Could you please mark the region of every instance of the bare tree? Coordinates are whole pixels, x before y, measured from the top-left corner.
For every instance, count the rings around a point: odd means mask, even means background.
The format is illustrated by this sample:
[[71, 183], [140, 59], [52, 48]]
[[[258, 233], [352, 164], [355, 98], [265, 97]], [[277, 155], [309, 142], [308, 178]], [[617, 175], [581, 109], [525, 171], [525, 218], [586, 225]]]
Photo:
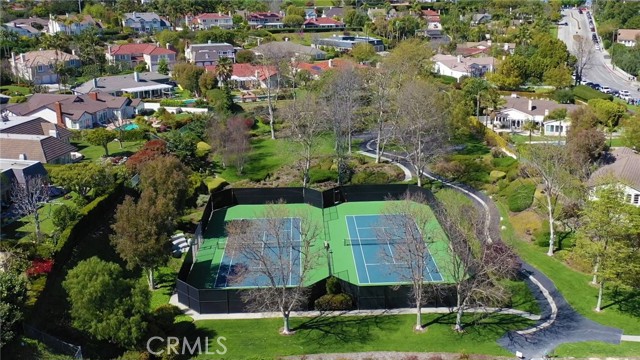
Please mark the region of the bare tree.
[[[307, 213], [291, 213], [283, 203], [269, 204], [262, 213], [257, 215], [258, 219], [250, 221], [244, 220], [230, 221], [227, 226], [228, 239], [226, 248], [234, 259], [238, 259], [230, 276], [230, 284], [250, 283], [256, 286], [244, 292], [243, 299], [252, 311], [277, 311], [281, 313], [284, 324], [282, 334], [292, 334], [289, 319], [291, 312], [299, 307], [308, 297], [308, 288], [304, 285], [309, 279], [310, 273], [316, 266], [317, 259], [321, 258], [317, 244], [321, 231], [321, 224]], [[294, 231], [288, 231], [285, 219], [292, 218], [300, 218], [300, 224], [293, 223]], [[299, 230], [300, 238], [294, 236]]]
[[547, 143], [531, 145], [522, 154], [522, 159], [525, 165], [524, 169], [528, 173], [530, 177], [538, 179], [539, 183], [543, 186], [543, 190], [546, 201], [545, 205], [548, 213], [549, 229], [550, 234], [548, 256], [553, 256], [555, 244], [555, 213], [558, 197], [564, 195], [563, 192], [574, 183], [575, 178], [570, 171], [572, 167], [576, 168], [579, 165], [570, 163], [570, 157], [565, 147]]
[[286, 65], [290, 61], [290, 57], [287, 53], [283, 53], [274, 48], [269, 48], [263, 52], [259, 59], [258, 70], [259, 81], [262, 80], [267, 93], [267, 107], [268, 109], [271, 138], [275, 140], [275, 124], [274, 111], [281, 88], [283, 84], [283, 74], [287, 70], [283, 70]]
[[303, 97], [295, 99], [293, 102], [282, 110], [282, 116], [291, 133], [290, 139], [297, 143], [301, 146], [302, 150], [300, 154], [303, 162], [303, 187], [309, 186], [310, 176], [309, 176], [312, 158], [314, 149], [318, 142], [320, 135], [327, 130], [326, 124], [322, 119], [322, 106], [319, 99], [315, 96], [309, 94]]
[[575, 77], [576, 85], [578, 85], [582, 79], [584, 71], [591, 69], [592, 65], [592, 60], [595, 52], [594, 45], [588, 38], [578, 35], [574, 35], [574, 48], [572, 52], [576, 58], [575, 69], [576, 76]]
[[373, 128], [376, 134], [376, 163], [380, 162], [382, 154], [389, 137], [384, 135], [389, 128], [389, 121], [397, 110], [393, 102], [393, 80], [391, 72], [386, 69], [382, 68], [368, 71], [365, 84], [369, 95], [369, 111], [373, 120]]
[[30, 176], [25, 178], [25, 183], [21, 184], [16, 180], [13, 181], [10, 191], [10, 199], [17, 213], [22, 216], [29, 216], [33, 215], [34, 220], [36, 240], [39, 241], [41, 237], [41, 230], [40, 226], [41, 220], [38, 211], [40, 204], [48, 202], [49, 198], [49, 189], [48, 180], [44, 177], [40, 175]]
[[488, 307], [503, 303], [508, 299], [508, 293], [500, 284], [498, 280], [508, 277], [513, 277], [519, 267], [515, 254], [503, 243], [485, 243], [481, 240], [483, 235], [483, 221], [478, 209], [469, 203], [459, 202], [453, 206], [442, 207], [438, 209], [440, 215], [438, 219], [449, 237], [449, 245], [445, 251], [447, 260], [440, 265], [445, 273], [449, 275], [455, 287], [456, 293], [456, 318], [455, 331], [463, 331], [462, 320], [465, 310], [474, 307]]
[[226, 168], [227, 164], [235, 166], [238, 173], [242, 173], [243, 169], [248, 157], [248, 153], [250, 149], [250, 139], [249, 128], [245, 118], [239, 117], [233, 117], [228, 119], [224, 119], [213, 116], [209, 123], [208, 133], [214, 154], [220, 156], [222, 168]]
[[395, 100], [398, 108], [398, 115], [393, 124], [393, 134], [394, 144], [401, 148], [416, 173], [418, 181], [418, 186], [422, 186], [422, 177], [428, 163], [437, 156], [445, 152], [447, 148], [450, 127], [448, 113], [445, 108], [445, 99], [434, 85], [420, 80], [414, 80], [405, 84], [398, 92]]
[[362, 104], [362, 83], [360, 75], [355, 69], [341, 69], [334, 72], [323, 90], [325, 95], [327, 117], [332, 125], [335, 136], [335, 149], [338, 162], [338, 185], [343, 184], [347, 178], [347, 158], [351, 154], [352, 134], [354, 130], [358, 112]]
[[385, 206], [383, 218], [377, 237], [383, 239], [388, 239], [389, 252], [383, 251], [382, 256], [386, 263], [394, 263], [399, 265], [390, 268], [402, 283], [408, 282], [411, 286], [411, 299], [416, 308], [416, 318], [415, 331], [423, 331], [421, 308], [424, 302], [425, 290], [427, 280], [426, 277], [429, 272], [435, 270], [428, 268], [430, 254], [428, 244], [431, 239], [431, 235], [423, 233], [430, 222], [434, 221], [433, 213], [425, 206], [426, 200], [421, 194], [414, 195], [407, 192], [400, 201], [390, 202]]

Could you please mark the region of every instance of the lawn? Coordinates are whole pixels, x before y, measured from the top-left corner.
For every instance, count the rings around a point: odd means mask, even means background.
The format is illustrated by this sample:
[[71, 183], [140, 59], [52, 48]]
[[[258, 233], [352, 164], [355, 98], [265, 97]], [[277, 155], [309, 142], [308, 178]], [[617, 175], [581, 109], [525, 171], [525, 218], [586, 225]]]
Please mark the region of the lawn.
[[[333, 4], [333, 0], [314, 0], [310, 1], [313, 2], [315, 6], [320, 7], [325, 7], [336, 6]], [[293, 4], [300, 7], [306, 8], [309, 6], [305, 5], [311, 0], [292, 0]]]
[[578, 343], [569, 343], [560, 345], [554, 350], [553, 355], [560, 357], [589, 358], [599, 357], [604, 358], [618, 357], [637, 356], [640, 354], [640, 343], [634, 342], [623, 342], [619, 345], [600, 342], [580, 342]]
[[[109, 154], [111, 156], [130, 156], [140, 149], [143, 144], [144, 144], [145, 140], [138, 141], [128, 141], [122, 142], [122, 149], [119, 142], [113, 141], [108, 144]], [[101, 146], [97, 146], [91, 145], [85, 142], [72, 142], [72, 144], [78, 148], [78, 151], [84, 155], [84, 161], [94, 161], [104, 156], [104, 148]]]
[[[151, 309], [154, 310], [160, 306], [169, 303], [169, 300], [173, 292], [178, 273], [182, 263], [184, 255], [183, 257], [177, 258], [171, 257], [166, 266], [158, 268], [155, 274], [155, 280], [157, 288], [151, 294]], [[142, 274], [143, 281], [146, 281], [146, 274]]]
[[[549, 136], [538, 136], [534, 135], [530, 138], [532, 142], [541, 141], [565, 141], [565, 137]], [[511, 141], [515, 144], [517, 145], [528, 144], [529, 140], [529, 137], [527, 133], [527, 135], [515, 134], [512, 135], [511, 136]]]
[[451, 330], [455, 320], [455, 314], [430, 314], [422, 316], [428, 331], [416, 334], [413, 330], [416, 315], [351, 317], [342, 316], [290, 319], [296, 334], [292, 336], [279, 336], [278, 329], [283, 325], [280, 318], [252, 320], [208, 320], [195, 322], [195, 333], [202, 337], [208, 336], [210, 349], [220, 349], [215, 337], [222, 336], [227, 339], [223, 342], [228, 350], [224, 358], [233, 359], [255, 359], [259, 353], [261, 359], [271, 359], [279, 356], [321, 353], [339, 353], [381, 351], [442, 352], [468, 354], [485, 354], [505, 356], [511, 355], [495, 342], [509, 330], [525, 328], [533, 322], [519, 317], [499, 315], [482, 318], [466, 316], [462, 319], [468, 323], [474, 320], [479, 320], [473, 325], [469, 324], [462, 335]]
[[0, 92], [10, 91], [10, 96], [15, 96], [20, 95], [24, 96], [30, 94], [31, 92], [30, 88], [28, 87], [19, 86], [13, 85], [7, 85], [3, 86], [0, 86]]
[[[503, 240], [512, 246], [523, 259], [541, 271], [552, 280], [562, 294], [572, 307], [581, 314], [588, 318], [604, 325], [620, 328], [627, 334], [640, 334], [640, 300], [637, 295], [613, 299], [611, 290], [604, 293], [604, 311], [597, 313], [593, 310], [595, 306], [597, 297], [597, 288], [588, 285], [591, 278], [588, 274], [581, 273], [570, 268], [560, 260], [547, 256], [545, 248], [519, 240], [512, 225], [508, 220], [502, 223], [506, 228], [503, 232]], [[498, 203], [501, 214], [504, 219], [509, 219], [506, 205]]]

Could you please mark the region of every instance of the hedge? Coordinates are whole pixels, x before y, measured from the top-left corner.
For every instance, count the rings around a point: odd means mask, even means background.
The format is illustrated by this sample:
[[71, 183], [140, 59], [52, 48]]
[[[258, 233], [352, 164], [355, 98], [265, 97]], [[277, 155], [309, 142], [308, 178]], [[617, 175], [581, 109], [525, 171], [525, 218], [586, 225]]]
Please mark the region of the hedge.
[[579, 99], [584, 101], [588, 101], [592, 99], [603, 99], [613, 101], [613, 96], [609, 94], [605, 94], [597, 90], [591, 88], [585, 85], [578, 85], [573, 89], [573, 93], [575, 97]]
[[386, 184], [390, 182], [390, 178], [388, 174], [384, 172], [372, 171], [364, 170], [366, 171], [361, 171], [355, 174], [352, 178], [351, 183], [355, 185], [360, 184]]
[[507, 196], [507, 202], [509, 210], [513, 212], [519, 212], [523, 211], [527, 209], [532, 205], [536, 188], [535, 183], [531, 182], [517, 181], [510, 184], [504, 191]]
[[309, 173], [310, 183], [318, 183], [325, 182], [337, 179], [338, 175], [337, 171], [333, 170], [328, 170], [315, 168], [311, 168]]
[[325, 311], [350, 310], [353, 306], [353, 301], [350, 295], [345, 293], [339, 294], [330, 294], [324, 295], [319, 298], [314, 302], [314, 306], [316, 310]]
[[228, 185], [228, 183], [224, 178], [218, 177], [212, 178], [214, 177], [208, 177], [205, 179], [205, 183], [210, 194], [222, 188], [227, 185]]

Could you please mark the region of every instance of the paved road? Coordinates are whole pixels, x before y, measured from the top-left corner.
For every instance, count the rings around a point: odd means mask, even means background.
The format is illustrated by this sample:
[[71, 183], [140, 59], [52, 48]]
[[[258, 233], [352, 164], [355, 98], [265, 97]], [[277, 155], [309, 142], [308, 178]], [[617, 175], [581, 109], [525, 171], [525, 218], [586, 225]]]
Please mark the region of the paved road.
[[[634, 98], [640, 98], [640, 94], [637, 90], [640, 85], [638, 81], [629, 81], [627, 77], [619, 72], [613, 69], [610, 59], [605, 58], [609, 56], [607, 52], [603, 50], [594, 50], [594, 54], [592, 58], [590, 68], [585, 70], [583, 78], [593, 82], [608, 86], [616, 90], [629, 90]], [[566, 26], [559, 26], [558, 33], [558, 38], [567, 44], [567, 47], [570, 52], [575, 54], [576, 42], [573, 37], [579, 35], [590, 40], [592, 37], [586, 13], [579, 14], [578, 10], [568, 9], [561, 12], [564, 16], [563, 21], [569, 24]]]
[[[522, 262], [522, 271], [526, 276], [524, 280], [541, 307], [541, 318], [536, 324], [537, 330], [530, 329], [523, 331], [510, 331], [498, 340], [499, 344], [513, 353], [517, 351], [523, 353], [525, 359], [540, 359], [561, 344], [566, 343], [586, 341], [600, 341], [616, 344], [620, 343], [622, 336], [622, 330], [604, 326], [585, 318], [573, 310], [549, 278], [526, 262]], [[486, 213], [487, 237], [489, 241], [501, 241], [501, 233], [500, 214], [494, 202], [485, 194], [464, 184], [451, 184], [450, 186], [467, 196]], [[360, 151], [374, 153], [375, 147], [369, 144], [376, 140], [370, 139], [362, 143]], [[386, 157], [395, 159], [410, 169], [409, 163], [397, 154], [385, 152]], [[438, 175], [426, 172], [425, 175], [434, 179], [439, 179]], [[549, 298], [545, 297], [544, 292], [548, 293]], [[441, 180], [445, 185], [450, 183]]]

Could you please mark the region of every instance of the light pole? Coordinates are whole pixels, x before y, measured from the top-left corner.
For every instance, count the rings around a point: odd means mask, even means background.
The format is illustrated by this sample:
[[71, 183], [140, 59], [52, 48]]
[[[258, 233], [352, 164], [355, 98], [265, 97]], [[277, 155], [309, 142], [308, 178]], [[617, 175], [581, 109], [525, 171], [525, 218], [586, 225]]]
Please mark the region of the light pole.
[[329, 276], [332, 276], [332, 266], [331, 261], [332, 251], [330, 247], [330, 245], [328, 241], [324, 241], [324, 248], [326, 252], [327, 258], [327, 262], [329, 274]]

